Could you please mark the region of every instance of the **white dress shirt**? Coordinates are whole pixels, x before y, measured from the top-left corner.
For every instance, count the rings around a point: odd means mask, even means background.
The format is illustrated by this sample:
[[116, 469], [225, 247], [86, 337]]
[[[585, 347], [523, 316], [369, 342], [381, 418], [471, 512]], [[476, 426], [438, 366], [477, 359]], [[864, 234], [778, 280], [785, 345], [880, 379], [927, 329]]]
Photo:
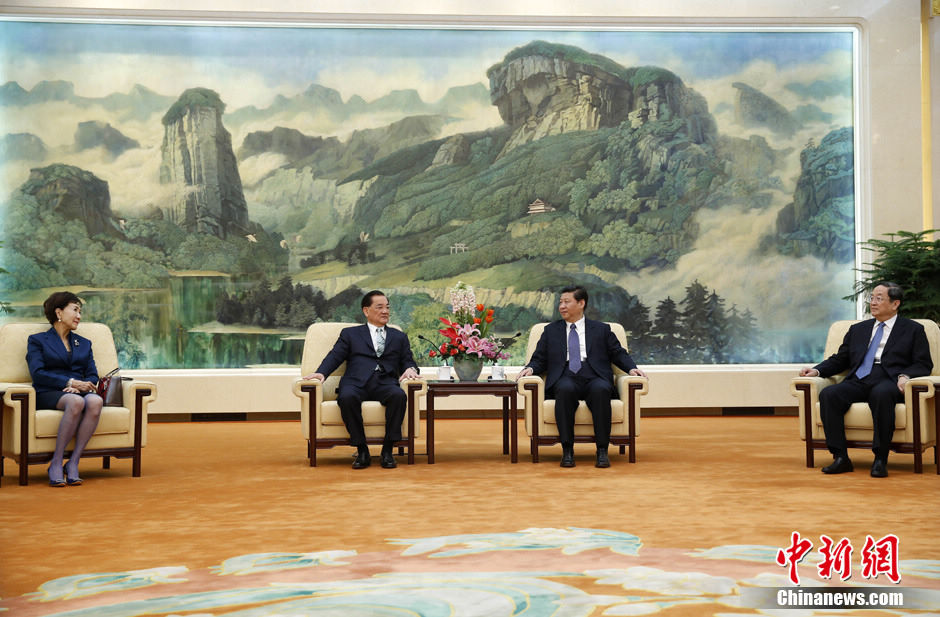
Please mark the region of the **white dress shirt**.
[[[880, 363], [883, 350], [893, 328], [898, 316], [896, 313], [893, 317], [883, 322], [884, 324], [883, 332], [881, 340], [875, 354], [874, 359], [875, 363]], [[869, 343], [870, 344], [874, 337], [878, 327], [877, 319], [873, 327]]]

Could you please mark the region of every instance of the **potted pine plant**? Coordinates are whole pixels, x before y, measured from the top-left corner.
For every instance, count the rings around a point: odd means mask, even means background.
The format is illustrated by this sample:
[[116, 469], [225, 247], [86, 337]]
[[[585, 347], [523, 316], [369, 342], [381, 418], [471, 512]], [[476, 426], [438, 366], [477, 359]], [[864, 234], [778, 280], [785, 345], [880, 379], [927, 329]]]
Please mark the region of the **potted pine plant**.
[[857, 300], [859, 296], [869, 293], [880, 281], [894, 281], [904, 289], [904, 314], [909, 318], [930, 319], [940, 324], [940, 239], [932, 239], [940, 230], [927, 230], [920, 232], [900, 231], [888, 234], [888, 239], [874, 239], [861, 243], [865, 248], [873, 253], [872, 261], [857, 269], [863, 276], [855, 285], [854, 293], [844, 298], [850, 300]]

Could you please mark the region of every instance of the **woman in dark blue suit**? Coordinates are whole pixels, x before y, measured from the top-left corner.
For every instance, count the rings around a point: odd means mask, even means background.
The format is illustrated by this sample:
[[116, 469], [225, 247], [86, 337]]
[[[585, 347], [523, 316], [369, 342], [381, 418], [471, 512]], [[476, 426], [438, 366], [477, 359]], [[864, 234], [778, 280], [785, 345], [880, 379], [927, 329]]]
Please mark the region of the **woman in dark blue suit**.
[[[26, 358], [37, 396], [36, 409], [58, 409], [64, 412], [58, 430], [55, 450], [48, 471], [50, 486], [56, 487], [81, 485], [82, 481], [78, 473], [78, 463], [85, 447], [96, 430], [104, 400], [95, 392], [98, 378], [90, 341], [74, 333], [80, 322], [82, 301], [73, 292], [61, 291], [52, 294], [43, 304], [44, 314], [52, 326], [49, 330], [29, 336]], [[68, 463], [63, 466], [65, 449], [74, 437], [75, 444]]]

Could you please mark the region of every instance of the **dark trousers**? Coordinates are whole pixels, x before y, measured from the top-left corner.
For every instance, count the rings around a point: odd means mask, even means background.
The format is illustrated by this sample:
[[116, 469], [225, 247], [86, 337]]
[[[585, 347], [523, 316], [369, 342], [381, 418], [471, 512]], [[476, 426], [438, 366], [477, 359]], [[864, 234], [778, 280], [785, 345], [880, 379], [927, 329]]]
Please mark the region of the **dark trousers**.
[[555, 399], [555, 417], [560, 441], [564, 444], [571, 444], [574, 440], [574, 432], [575, 416], [580, 400], [584, 400], [592, 414], [595, 442], [598, 449], [606, 449], [609, 444], [611, 428], [611, 398], [614, 386], [608, 381], [600, 377], [584, 362], [579, 373], [573, 373], [566, 368], [563, 374], [553, 386], [548, 396]]
[[880, 365], [875, 365], [871, 373], [863, 379], [859, 379], [853, 375], [838, 384], [826, 387], [819, 392], [820, 410], [826, 437], [827, 446], [834, 456], [847, 456], [844, 417], [851, 405], [857, 402], [867, 402], [871, 409], [874, 430], [872, 450], [877, 458], [886, 460], [893, 435], [895, 423], [895, 405], [903, 401], [903, 394]]
[[381, 372], [376, 371], [362, 387], [342, 383], [338, 391], [337, 402], [341, 411], [341, 415], [350, 437], [350, 445], [358, 447], [366, 447], [366, 439], [361, 406], [363, 400], [379, 401], [386, 409], [384, 444], [389, 445], [402, 439], [401, 427], [406, 410], [407, 396], [395, 377]]

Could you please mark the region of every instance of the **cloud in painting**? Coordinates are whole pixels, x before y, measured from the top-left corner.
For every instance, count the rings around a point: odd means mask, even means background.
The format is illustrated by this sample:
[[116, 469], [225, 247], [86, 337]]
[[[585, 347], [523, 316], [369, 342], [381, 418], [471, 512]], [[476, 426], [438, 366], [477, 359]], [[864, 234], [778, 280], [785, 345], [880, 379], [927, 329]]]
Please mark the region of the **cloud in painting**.
[[792, 82], [785, 85], [785, 88], [793, 92], [803, 99], [823, 100], [830, 97], [850, 97], [852, 94], [852, 80], [851, 76], [840, 76], [830, 79], [817, 79], [810, 83], [800, 82]]
[[211, 59], [185, 58], [177, 56], [121, 55], [116, 56], [86, 53], [63, 57], [26, 58], [15, 66], [4, 66], [4, 81], [15, 81], [26, 90], [30, 90], [40, 81], [61, 80], [71, 82], [75, 87], [75, 94], [82, 97], [101, 98], [113, 93], [127, 93], [138, 83], [161, 95], [178, 96], [188, 88], [199, 87], [212, 89], [219, 93], [229, 110], [246, 105], [268, 106], [279, 91], [270, 87], [262, 74], [252, 71], [235, 71], [229, 62]]
[[443, 69], [435, 70], [417, 60], [396, 61], [392, 72], [381, 63], [365, 64], [359, 59], [350, 59], [320, 71], [316, 77], [316, 83], [339, 91], [345, 101], [356, 94], [369, 103], [395, 90], [414, 89], [425, 103], [434, 103], [444, 96], [449, 88], [478, 83], [488, 84], [485, 72], [489, 65], [477, 59], [454, 59]]
[[699, 211], [695, 218], [701, 232], [691, 251], [680, 258], [673, 269], [650, 268], [625, 274], [617, 282], [633, 293], [641, 292], [641, 299], [650, 309], [653, 316], [657, 304], [668, 296], [678, 303], [684, 296], [686, 287], [696, 280], [726, 300], [726, 310], [735, 304], [739, 310], [748, 309], [758, 317], [760, 328], [791, 330], [824, 331], [833, 320], [853, 317], [854, 309], [852, 303], [840, 301], [842, 297], [850, 293], [854, 279], [851, 267], [837, 263], [827, 263], [815, 257], [785, 257], [774, 252], [762, 253], [759, 249], [760, 240], [767, 233], [773, 230], [779, 210], [792, 196], [775, 191], [773, 206], [764, 210], [746, 209], [738, 205], [730, 205], [717, 209]]

